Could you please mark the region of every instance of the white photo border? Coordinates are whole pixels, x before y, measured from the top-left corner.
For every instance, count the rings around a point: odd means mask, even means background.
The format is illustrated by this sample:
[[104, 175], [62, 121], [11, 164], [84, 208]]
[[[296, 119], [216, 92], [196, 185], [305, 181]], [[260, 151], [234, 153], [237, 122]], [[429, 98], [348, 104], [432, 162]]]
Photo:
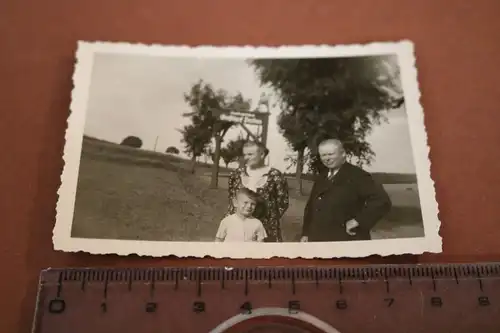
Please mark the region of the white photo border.
[[[93, 42], [79, 41], [76, 56], [76, 62], [73, 81], [72, 99], [65, 138], [64, 157], [64, 165], [56, 210], [56, 220], [53, 232], [53, 249], [68, 252], [86, 252], [94, 254], [107, 254], [151, 256], [155, 257], [170, 256], [185, 257], [242, 258], [263, 259], [275, 257], [292, 258], [329, 258], [379, 256], [407, 254], [437, 253], [442, 252], [442, 240], [439, 234], [440, 224], [434, 186], [430, 173], [429, 151], [418, 82], [413, 43], [407, 39], [396, 42], [379, 42], [367, 44], [339, 45], [315, 45], [268, 47], [225, 47], [203, 46], [198, 47], [153, 45], [107, 42]], [[80, 161], [93, 63], [94, 53], [134, 54], [179, 57], [232, 58], [275, 58], [324, 57], [344, 57], [349, 56], [395, 54], [398, 58], [408, 120], [424, 227], [425, 236], [418, 238], [387, 239], [364, 241], [295, 243], [243, 243], [183, 242], [95, 239], [73, 238], [71, 235]]]

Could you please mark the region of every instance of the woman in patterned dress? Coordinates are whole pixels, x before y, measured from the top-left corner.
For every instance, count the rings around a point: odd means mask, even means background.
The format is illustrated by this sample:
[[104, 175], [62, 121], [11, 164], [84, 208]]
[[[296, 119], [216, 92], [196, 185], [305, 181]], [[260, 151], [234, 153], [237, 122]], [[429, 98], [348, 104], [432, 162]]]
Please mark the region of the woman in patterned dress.
[[243, 157], [246, 165], [233, 171], [229, 178], [229, 207], [226, 215], [234, 213], [233, 199], [239, 188], [245, 187], [259, 194], [261, 198], [257, 205], [254, 216], [262, 222], [268, 236], [265, 240], [267, 242], [282, 242], [281, 227], [280, 223], [282, 217], [288, 208], [289, 202], [288, 184], [285, 177], [279, 170], [265, 165], [265, 159], [268, 154], [268, 149], [255, 142], [249, 141], [243, 147]]

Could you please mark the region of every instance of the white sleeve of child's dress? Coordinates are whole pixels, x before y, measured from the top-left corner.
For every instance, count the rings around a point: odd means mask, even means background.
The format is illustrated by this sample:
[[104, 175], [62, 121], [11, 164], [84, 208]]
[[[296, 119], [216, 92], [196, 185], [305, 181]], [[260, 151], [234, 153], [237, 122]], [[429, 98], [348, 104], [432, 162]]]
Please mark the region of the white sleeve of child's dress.
[[221, 221], [215, 237], [218, 239], [225, 239], [227, 234], [227, 222], [228, 218], [226, 217]]
[[257, 241], [263, 241], [267, 236], [267, 234], [263, 225], [258, 219], [258, 227], [256, 231]]

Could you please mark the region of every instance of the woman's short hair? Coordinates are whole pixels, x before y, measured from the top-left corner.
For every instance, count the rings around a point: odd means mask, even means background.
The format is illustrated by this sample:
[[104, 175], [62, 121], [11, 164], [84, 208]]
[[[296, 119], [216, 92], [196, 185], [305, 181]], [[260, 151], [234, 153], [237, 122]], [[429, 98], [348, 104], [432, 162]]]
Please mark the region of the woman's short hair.
[[269, 149], [265, 147], [262, 143], [254, 141], [249, 141], [251, 140], [247, 141], [243, 144], [243, 147], [255, 146], [258, 147], [263, 153], [266, 158], [269, 153]]

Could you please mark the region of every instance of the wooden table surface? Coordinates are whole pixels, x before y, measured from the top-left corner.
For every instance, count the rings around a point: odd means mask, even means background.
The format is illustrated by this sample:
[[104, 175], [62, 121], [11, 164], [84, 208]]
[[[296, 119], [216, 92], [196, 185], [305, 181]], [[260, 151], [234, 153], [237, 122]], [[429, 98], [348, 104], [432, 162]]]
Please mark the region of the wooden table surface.
[[[101, 0], [69, 1], [5, 0], [0, 3], [0, 135], [6, 151], [0, 167], [1, 204], [0, 261], [3, 265], [0, 304], [0, 327], [2, 332], [29, 332], [34, 308], [37, 279], [41, 269], [49, 267], [74, 266], [259, 265], [335, 264], [492, 261], [500, 258], [500, 218], [498, 189], [500, 184], [500, 83], [500, 38], [500, 0], [419, 0], [373, 0], [329, 1], [313, 0], [291, 1], [284, 0], [236, 1], [227, 0], [207, 1], [141, 1]], [[70, 99], [76, 42], [80, 40], [96, 40], [172, 44], [256, 45], [361, 43], [375, 41], [391, 41], [409, 38], [415, 43], [421, 91], [432, 161], [432, 176], [435, 181], [444, 241], [444, 253], [434, 255], [366, 258], [359, 260], [284, 260], [256, 261], [153, 259], [135, 257], [95, 256], [82, 253], [70, 254], [53, 251], [51, 241], [57, 194], [63, 162], [61, 158]]]

